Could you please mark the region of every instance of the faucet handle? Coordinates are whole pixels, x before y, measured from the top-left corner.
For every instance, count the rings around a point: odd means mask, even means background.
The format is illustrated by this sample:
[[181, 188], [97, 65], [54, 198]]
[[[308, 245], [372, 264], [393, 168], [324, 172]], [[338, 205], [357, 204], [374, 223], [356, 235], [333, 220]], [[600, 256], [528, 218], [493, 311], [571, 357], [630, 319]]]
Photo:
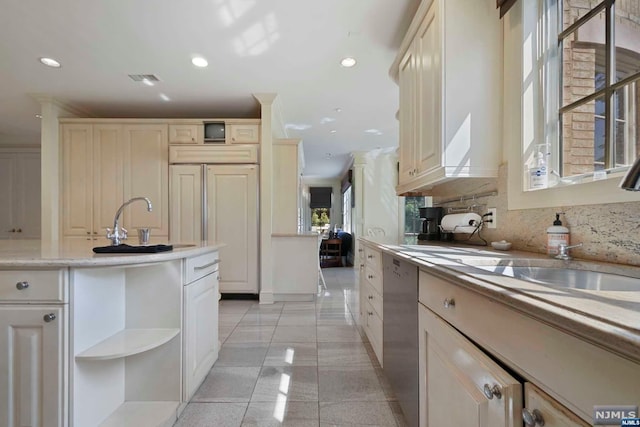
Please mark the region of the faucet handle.
[[127, 240], [128, 236], [128, 232], [125, 228], [121, 228], [121, 232], [120, 239], [123, 240]]

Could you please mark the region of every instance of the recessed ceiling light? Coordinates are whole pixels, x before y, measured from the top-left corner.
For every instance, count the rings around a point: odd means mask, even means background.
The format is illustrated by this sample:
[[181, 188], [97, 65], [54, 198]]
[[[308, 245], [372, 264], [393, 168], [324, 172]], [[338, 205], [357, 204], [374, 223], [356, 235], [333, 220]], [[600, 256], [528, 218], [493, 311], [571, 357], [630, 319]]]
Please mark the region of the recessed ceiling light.
[[35, 117], [39, 119], [42, 119], [42, 115], [40, 114], [35, 114]]
[[340, 63], [343, 67], [349, 68], [355, 66], [357, 61], [352, 57], [346, 57], [342, 59]]
[[46, 57], [42, 57], [38, 60], [44, 65], [54, 68], [60, 68], [61, 66], [61, 64], [57, 61], [54, 59]]
[[329, 133], [335, 133], [338, 131], [334, 129], [333, 129], [329, 131], [331, 132]]
[[159, 96], [163, 101], [170, 101], [170, 99], [166, 94], [162, 93], [160, 93]]
[[334, 111], [339, 112], [343, 111], [342, 110], [342, 109], [338, 107], [339, 108], [335, 108]]
[[208, 62], [205, 58], [201, 57], [196, 57], [192, 58], [192, 64], [196, 66], [197, 67], [203, 68], [208, 66]]
[[147, 78], [144, 78], [142, 81], [142, 83], [148, 86], [153, 86], [155, 85], [154, 82], [153, 82]]

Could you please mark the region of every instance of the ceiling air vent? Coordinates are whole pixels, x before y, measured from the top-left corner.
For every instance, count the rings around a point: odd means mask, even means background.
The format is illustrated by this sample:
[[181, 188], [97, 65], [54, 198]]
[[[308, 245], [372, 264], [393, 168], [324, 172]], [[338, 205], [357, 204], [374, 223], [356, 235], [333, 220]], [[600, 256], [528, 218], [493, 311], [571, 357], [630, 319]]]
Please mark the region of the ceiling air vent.
[[159, 82], [160, 80], [158, 77], [152, 74], [130, 74], [128, 75], [133, 81], [140, 82]]

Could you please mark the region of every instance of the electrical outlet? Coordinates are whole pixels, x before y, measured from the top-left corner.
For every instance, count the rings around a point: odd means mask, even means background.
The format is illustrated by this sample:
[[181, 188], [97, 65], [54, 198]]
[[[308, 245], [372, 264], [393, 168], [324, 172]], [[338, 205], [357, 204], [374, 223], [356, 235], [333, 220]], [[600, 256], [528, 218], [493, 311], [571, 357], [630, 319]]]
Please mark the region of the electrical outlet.
[[489, 208], [487, 213], [491, 213], [491, 215], [486, 217], [487, 220], [491, 220], [492, 221], [487, 223], [489, 229], [493, 229], [497, 228], [497, 208]]

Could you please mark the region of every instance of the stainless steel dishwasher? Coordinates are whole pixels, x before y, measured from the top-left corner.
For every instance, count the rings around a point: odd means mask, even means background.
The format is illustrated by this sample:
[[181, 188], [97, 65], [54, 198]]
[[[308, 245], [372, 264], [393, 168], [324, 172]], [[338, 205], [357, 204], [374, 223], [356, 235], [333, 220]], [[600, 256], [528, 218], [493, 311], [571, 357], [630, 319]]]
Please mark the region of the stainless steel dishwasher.
[[419, 422], [418, 383], [419, 379], [418, 354], [418, 272], [417, 266], [399, 257], [383, 253], [382, 259], [383, 263], [383, 353], [384, 371], [399, 402], [408, 424], [412, 427], [417, 427]]

